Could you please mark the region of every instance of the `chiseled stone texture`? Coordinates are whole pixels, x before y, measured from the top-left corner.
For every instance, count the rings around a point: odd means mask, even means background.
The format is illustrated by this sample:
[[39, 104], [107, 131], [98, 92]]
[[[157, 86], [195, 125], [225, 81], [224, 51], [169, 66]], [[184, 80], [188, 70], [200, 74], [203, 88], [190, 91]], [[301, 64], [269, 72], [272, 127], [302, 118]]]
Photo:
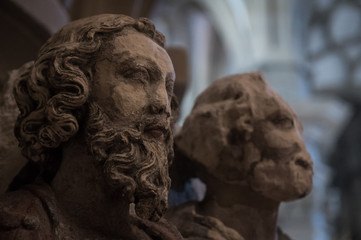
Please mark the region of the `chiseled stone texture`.
[[[194, 236], [202, 237], [206, 235], [211, 239], [256, 239], [273, 240], [276, 235], [280, 239], [290, 239], [276, 226], [279, 203], [286, 201], [291, 201], [306, 196], [312, 188], [313, 164], [309, 154], [306, 149], [302, 134], [302, 124], [290, 107], [266, 82], [262, 74], [258, 73], [250, 73], [229, 76], [216, 81], [198, 97], [191, 113], [187, 118], [180, 133], [176, 136], [176, 146], [181, 156], [174, 159], [182, 165], [189, 164], [188, 169], [195, 169], [196, 175], [204, 181], [207, 187], [205, 199], [201, 202], [189, 203], [179, 207], [168, 214], [169, 218], [176, 223], [179, 230], [192, 240]], [[231, 231], [235, 230], [238, 235]]]
[[29, 63], [24, 65], [22, 68], [9, 72], [7, 79], [4, 79], [4, 87], [0, 95], [0, 163], [0, 194], [6, 191], [7, 188], [12, 179], [25, 164], [26, 160], [21, 154], [20, 148], [18, 146], [18, 142], [14, 135], [14, 125], [17, 117], [19, 113], [15, 100], [13, 96], [13, 88], [15, 80], [21, 75], [23, 71]]
[[[22, 153], [28, 160], [25, 166], [10, 183], [8, 192], [0, 196], [0, 240], [19, 239], [134, 239], [181, 240], [181, 236], [174, 226], [162, 217], [166, 210], [170, 182], [168, 167], [173, 157], [172, 112], [176, 111], [173, 96], [175, 75], [172, 63], [164, 47], [165, 40], [163, 35], [157, 31], [151, 21], [145, 18], [136, 19], [123, 15], [104, 14], [74, 21], [63, 27], [43, 45], [34, 61], [23, 66], [14, 83], [14, 97], [20, 111], [15, 122], [14, 133], [19, 142]], [[12, 128], [11, 115], [7, 121]]]

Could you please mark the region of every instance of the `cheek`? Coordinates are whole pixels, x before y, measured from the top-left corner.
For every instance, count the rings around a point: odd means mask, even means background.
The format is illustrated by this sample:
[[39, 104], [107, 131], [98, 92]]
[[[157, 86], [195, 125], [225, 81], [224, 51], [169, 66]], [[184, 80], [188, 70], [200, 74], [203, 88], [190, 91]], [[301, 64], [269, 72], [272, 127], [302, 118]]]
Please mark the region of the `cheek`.
[[264, 140], [268, 147], [275, 148], [288, 148], [293, 146], [295, 142], [299, 142], [300, 140], [298, 134], [293, 130], [286, 131], [276, 130], [271, 130], [264, 133]]
[[146, 103], [146, 92], [145, 92], [143, 87], [141, 86], [137, 86], [136, 84], [132, 85], [122, 82], [119, 84], [113, 89], [112, 98], [116, 108], [119, 110], [122, 115], [127, 116], [139, 111], [145, 107]]
[[264, 160], [258, 164], [255, 168], [253, 173], [248, 180], [248, 181], [254, 191], [260, 192], [263, 195], [277, 201], [287, 201], [292, 200], [303, 197], [311, 191], [312, 187], [312, 171], [306, 171], [293, 163], [278, 164], [271, 160]]

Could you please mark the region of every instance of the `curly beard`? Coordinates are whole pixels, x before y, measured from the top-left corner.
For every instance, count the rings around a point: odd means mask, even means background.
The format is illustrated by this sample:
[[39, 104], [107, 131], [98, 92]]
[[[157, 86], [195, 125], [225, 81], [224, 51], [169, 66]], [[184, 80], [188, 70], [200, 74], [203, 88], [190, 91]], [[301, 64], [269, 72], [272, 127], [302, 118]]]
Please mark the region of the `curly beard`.
[[[135, 212], [139, 217], [153, 221], [157, 221], [161, 218], [167, 207], [168, 197], [168, 191], [170, 187], [170, 180], [168, 172], [169, 163], [173, 157], [172, 137], [167, 119], [156, 116], [152, 116], [144, 117], [137, 122], [133, 128], [129, 127], [124, 127], [117, 129], [107, 123], [107, 119], [98, 106], [94, 102], [90, 106], [89, 120], [87, 124], [86, 130], [88, 149], [90, 153], [99, 165], [103, 167], [103, 172], [105, 180], [109, 187], [112, 197], [125, 199], [130, 203], [135, 203]], [[148, 138], [144, 138], [139, 126], [152, 123], [156, 124], [160, 123], [165, 126], [166, 133], [163, 140]]]

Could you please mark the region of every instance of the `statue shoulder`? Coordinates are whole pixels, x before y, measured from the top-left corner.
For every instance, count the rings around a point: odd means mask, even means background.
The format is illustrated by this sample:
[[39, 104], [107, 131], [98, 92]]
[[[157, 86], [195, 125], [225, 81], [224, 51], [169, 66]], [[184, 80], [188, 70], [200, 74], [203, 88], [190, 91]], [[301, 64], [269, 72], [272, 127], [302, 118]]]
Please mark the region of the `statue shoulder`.
[[216, 218], [210, 216], [202, 215], [196, 212], [196, 202], [188, 202], [172, 209], [165, 215], [169, 220], [175, 224], [185, 239], [190, 240], [204, 240], [208, 239], [215, 240], [245, 240], [236, 230], [226, 226], [223, 222]]
[[52, 239], [52, 227], [47, 213], [44, 208], [41, 200], [29, 191], [25, 190], [19, 190], [13, 192], [7, 193], [0, 196], [0, 239], [6, 240], [19, 239]]
[[131, 214], [131, 221], [134, 227], [136, 227], [136, 233], [138, 237], [142, 236], [141, 239], [147, 239], [152, 240], [150, 239], [165, 240], [183, 240], [183, 238], [176, 227], [172, 224], [167, 221], [164, 217], [159, 220], [158, 222], [154, 222], [147, 220], [142, 219], [133, 214]]

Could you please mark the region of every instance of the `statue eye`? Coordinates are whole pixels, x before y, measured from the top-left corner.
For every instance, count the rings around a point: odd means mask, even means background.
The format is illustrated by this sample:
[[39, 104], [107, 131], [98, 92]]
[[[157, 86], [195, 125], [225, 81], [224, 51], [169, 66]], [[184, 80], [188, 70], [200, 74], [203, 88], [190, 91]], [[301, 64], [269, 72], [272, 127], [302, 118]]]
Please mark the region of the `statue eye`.
[[278, 116], [271, 119], [272, 124], [279, 128], [286, 129], [290, 129], [294, 127], [294, 123], [293, 119], [290, 118], [286, 116], [281, 116], [283, 115], [279, 116]]
[[140, 66], [136, 66], [138, 67], [128, 69], [123, 72], [122, 74], [125, 78], [139, 80], [143, 82], [149, 82], [150, 78], [150, 76], [148, 70], [145, 68]]

